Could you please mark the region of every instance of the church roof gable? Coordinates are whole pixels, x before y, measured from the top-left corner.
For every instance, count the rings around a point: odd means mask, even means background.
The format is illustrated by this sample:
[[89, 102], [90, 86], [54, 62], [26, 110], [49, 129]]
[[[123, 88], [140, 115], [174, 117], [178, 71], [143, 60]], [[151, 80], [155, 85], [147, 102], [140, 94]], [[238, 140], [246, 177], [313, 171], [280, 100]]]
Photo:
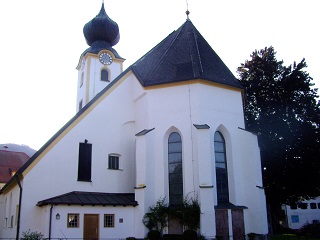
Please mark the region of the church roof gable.
[[133, 71], [141, 83], [143, 87], [156, 85], [183, 81], [197, 79], [201, 79], [238, 88], [242, 88], [242, 86], [219, 57], [194, 26], [190, 20], [187, 20], [179, 29], [173, 32], [135, 63], [131, 66]]

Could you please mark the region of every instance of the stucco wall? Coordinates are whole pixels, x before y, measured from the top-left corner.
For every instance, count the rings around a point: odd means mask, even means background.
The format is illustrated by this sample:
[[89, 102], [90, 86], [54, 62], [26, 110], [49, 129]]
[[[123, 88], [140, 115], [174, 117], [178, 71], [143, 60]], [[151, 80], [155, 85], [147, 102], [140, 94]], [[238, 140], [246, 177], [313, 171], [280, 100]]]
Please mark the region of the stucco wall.
[[[245, 214], [246, 232], [267, 233], [265, 201], [264, 190], [255, 186], [262, 186], [259, 149], [256, 136], [239, 128], [244, 128], [244, 122], [241, 91], [211, 84], [199, 83], [153, 87], [144, 89], [133, 75], [128, 75], [125, 80], [121, 80], [78, 118], [35, 161], [36, 165], [32, 166], [25, 171], [21, 227], [21, 231], [31, 230], [48, 233], [48, 210], [35, 206], [39, 201], [73, 191], [110, 192], [110, 193], [135, 192], [139, 205], [133, 210], [129, 208], [114, 208], [125, 219], [130, 219], [130, 223], [125, 231], [121, 232], [122, 237], [133, 235], [144, 238], [146, 230], [141, 221], [144, 214], [159, 198], [168, 197], [168, 135], [174, 131], [178, 132], [182, 139], [183, 185], [184, 196], [199, 199], [201, 207], [201, 232], [208, 237], [215, 237], [215, 224], [214, 207], [217, 203], [215, 173], [214, 144], [214, 133], [219, 130], [225, 138], [229, 181], [230, 202], [235, 205], [246, 206]], [[92, 144], [92, 182], [77, 182], [79, 143], [86, 139]], [[120, 170], [108, 170], [108, 156], [112, 152], [120, 155]], [[83, 213], [104, 211], [106, 208], [92, 207], [75, 207], [74, 210]], [[65, 230], [64, 219], [56, 223], [60, 228], [53, 233], [60, 237], [59, 232]], [[60, 215], [64, 217], [71, 208], [59, 207]], [[135, 134], [145, 129], [154, 129], [143, 136], [135, 136]], [[209, 129], [196, 129], [194, 124], [207, 124]], [[108, 230], [107, 236], [115, 236], [113, 232]], [[69, 235], [79, 235], [77, 229]], [[199, 188], [206, 185], [211, 188]], [[143, 187], [134, 191], [135, 187]]]

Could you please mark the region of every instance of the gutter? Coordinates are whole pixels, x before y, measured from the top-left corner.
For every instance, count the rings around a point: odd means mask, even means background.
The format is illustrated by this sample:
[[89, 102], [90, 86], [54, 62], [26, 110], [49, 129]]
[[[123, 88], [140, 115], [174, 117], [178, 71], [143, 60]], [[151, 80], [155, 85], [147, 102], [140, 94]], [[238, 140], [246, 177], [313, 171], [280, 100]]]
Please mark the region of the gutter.
[[47, 239], [51, 240], [51, 235], [52, 221], [52, 212], [53, 206], [52, 204], [50, 208], [50, 212], [49, 227], [49, 238]]
[[20, 190], [19, 199], [19, 205], [18, 212], [17, 225], [16, 240], [19, 240], [20, 223], [21, 210], [22, 196], [22, 188], [20, 180], [18, 176], [19, 175], [15, 175], [16, 180], [18, 184]]

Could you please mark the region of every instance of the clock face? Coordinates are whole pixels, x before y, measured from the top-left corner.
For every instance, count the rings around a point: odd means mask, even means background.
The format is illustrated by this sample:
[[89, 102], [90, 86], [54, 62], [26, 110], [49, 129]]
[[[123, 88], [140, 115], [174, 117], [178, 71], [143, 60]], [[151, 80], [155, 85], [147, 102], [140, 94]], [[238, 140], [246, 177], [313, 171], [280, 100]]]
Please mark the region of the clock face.
[[112, 62], [112, 57], [107, 53], [102, 53], [101, 55], [100, 53], [99, 59], [102, 64], [106, 65], [110, 65]]

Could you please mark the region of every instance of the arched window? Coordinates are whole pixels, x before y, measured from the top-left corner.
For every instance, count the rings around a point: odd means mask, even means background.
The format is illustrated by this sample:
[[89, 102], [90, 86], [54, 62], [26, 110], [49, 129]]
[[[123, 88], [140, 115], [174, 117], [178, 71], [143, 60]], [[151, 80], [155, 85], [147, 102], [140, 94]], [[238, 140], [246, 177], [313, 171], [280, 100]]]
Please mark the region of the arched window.
[[101, 72], [101, 81], [109, 81], [108, 77], [108, 73], [107, 69], [102, 69]]
[[84, 82], [84, 74], [82, 71], [80, 82], [80, 88], [81, 88]]
[[215, 161], [216, 173], [216, 187], [217, 191], [218, 205], [229, 202], [228, 178], [227, 164], [226, 157], [226, 151], [225, 142], [224, 138], [221, 133], [217, 131], [214, 136]]
[[176, 132], [174, 132], [170, 134], [168, 141], [168, 162], [169, 184], [169, 201], [170, 205], [177, 205], [182, 203], [183, 201], [183, 185], [182, 162], [182, 143], [180, 134]]

